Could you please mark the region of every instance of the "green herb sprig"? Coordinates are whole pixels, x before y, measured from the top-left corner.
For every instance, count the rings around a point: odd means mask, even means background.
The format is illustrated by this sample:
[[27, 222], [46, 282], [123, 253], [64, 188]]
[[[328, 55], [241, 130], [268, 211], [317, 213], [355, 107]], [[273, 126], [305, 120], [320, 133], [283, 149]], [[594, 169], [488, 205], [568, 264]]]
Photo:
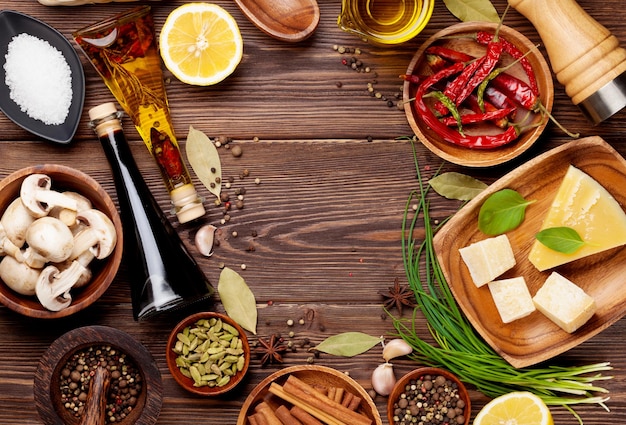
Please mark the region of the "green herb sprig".
[[[403, 236], [402, 244], [404, 267], [409, 285], [414, 292], [418, 306], [414, 311], [412, 319], [393, 318], [394, 326], [399, 335], [414, 348], [412, 359], [426, 365], [445, 368], [458, 376], [463, 382], [474, 385], [476, 389], [490, 397], [495, 397], [514, 391], [529, 391], [539, 396], [546, 404], [562, 406], [572, 413], [582, 425], [583, 421], [571, 406], [582, 404], [598, 404], [607, 410], [608, 390], [596, 385], [595, 381], [612, 379], [599, 373], [613, 369], [608, 362], [579, 366], [550, 366], [530, 367], [517, 369], [504, 360], [480, 337], [460, 310], [451, 292], [436, 256], [433, 243], [434, 234], [448, 219], [436, 226], [432, 226], [427, 195], [430, 187], [422, 181], [415, 147], [413, 143], [413, 153], [419, 188], [409, 196], [406, 204], [402, 226]], [[428, 322], [429, 330], [437, 345], [430, 344], [419, 336], [416, 323], [420, 310]], [[421, 217], [424, 224], [424, 240], [420, 242], [413, 238]], [[418, 206], [416, 212], [410, 206], [416, 202]], [[409, 211], [414, 212], [413, 217], [409, 219]]]

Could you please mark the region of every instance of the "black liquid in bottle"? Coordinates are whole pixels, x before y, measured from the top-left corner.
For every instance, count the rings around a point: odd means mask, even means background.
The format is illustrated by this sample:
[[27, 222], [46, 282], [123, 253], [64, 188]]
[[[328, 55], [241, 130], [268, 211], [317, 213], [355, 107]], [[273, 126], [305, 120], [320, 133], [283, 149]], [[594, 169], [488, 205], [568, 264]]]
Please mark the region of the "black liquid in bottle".
[[161, 312], [182, 308], [195, 303], [210, 299], [214, 292], [214, 289], [187, 249], [150, 191], [139, 170], [126, 140], [120, 120], [121, 115], [113, 103], [107, 103], [89, 110], [90, 119], [111, 166], [117, 192], [123, 228], [124, 260], [128, 263], [131, 274], [131, 294], [135, 321], [145, 319]]

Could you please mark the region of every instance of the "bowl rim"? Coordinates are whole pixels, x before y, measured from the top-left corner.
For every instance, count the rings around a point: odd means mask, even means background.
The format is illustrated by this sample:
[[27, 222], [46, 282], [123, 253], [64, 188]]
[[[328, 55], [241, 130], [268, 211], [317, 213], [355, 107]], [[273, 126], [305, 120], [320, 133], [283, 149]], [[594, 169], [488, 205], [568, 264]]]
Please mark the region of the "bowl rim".
[[[482, 150], [457, 147], [444, 141], [432, 141], [425, 135], [419, 122], [414, 112], [413, 104], [410, 100], [412, 96], [410, 82], [406, 81], [403, 84], [403, 98], [405, 115], [410, 126], [419, 140], [426, 148], [439, 157], [452, 163], [467, 167], [489, 167], [499, 165], [512, 160], [523, 154], [535, 144], [550, 120], [546, 117], [540, 125], [527, 132], [521, 144], [519, 138], [511, 144], [499, 148]], [[435, 33], [422, 43], [412, 58], [407, 68], [406, 74], [411, 75], [422, 62], [425, 50], [443, 37], [448, 37], [455, 34], [475, 32], [482, 29], [495, 30], [499, 24], [487, 22], [470, 21], [451, 25]], [[551, 71], [545, 58], [538, 49], [532, 57], [536, 63], [535, 74], [546, 76], [539, 83], [546, 86], [540, 95], [545, 110], [551, 113], [554, 101], [554, 84]], [[526, 51], [536, 49], [535, 45], [523, 34], [512, 27], [501, 25], [499, 33], [514, 36], [515, 38], [507, 37], [507, 40], [515, 44], [520, 44]], [[462, 149], [462, 152], [471, 152], [471, 158], [461, 158], [445, 149]]]
[[[250, 364], [251, 350], [247, 336], [244, 330], [235, 320], [223, 313], [208, 311], [192, 313], [177, 323], [169, 334], [166, 346], [166, 362], [171, 375], [180, 386], [191, 393], [204, 396], [218, 396], [233, 390], [246, 376]], [[222, 387], [193, 387], [193, 380], [183, 376], [175, 362], [177, 355], [173, 352], [172, 348], [175, 344], [177, 339], [177, 334], [187, 326], [193, 325], [197, 320], [210, 318], [218, 318], [232, 326], [239, 332], [239, 337], [242, 341], [244, 352], [245, 360], [243, 369], [235, 375], [236, 379], [231, 379], [229, 383]]]
[[471, 402], [468, 391], [463, 383], [455, 374], [448, 370], [442, 368], [427, 366], [423, 366], [414, 369], [406, 373], [398, 380], [389, 396], [387, 403], [387, 416], [390, 424], [394, 424], [393, 417], [393, 406], [398, 397], [392, 397], [396, 393], [400, 393], [402, 388], [412, 379], [416, 377], [428, 374], [431, 375], [439, 375], [443, 376], [457, 384], [460, 398], [465, 402], [464, 414], [465, 420], [464, 425], [468, 425], [471, 417]]
[[[38, 173], [56, 175], [63, 175], [83, 182], [94, 190], [99, 198], [98, 200], [90, 199], [94, 203], [102, 204], [106, 209], [105, 213], [112, 220], [117, 232], [117, 242], [113, 252], [103, 263], [112, 264], [101, 284], [85, 299], [78, 302], [73, 301], [67, 308], [59, 311], [49, 311], [42, 306], [40, 310], [18, 303], [13, 298], [26, 299], [26, 296], [15, 293], [0, 280], [0, 289], [11, 291], [11, 298], [0, 290], [0, 302], [8, 308], [25, 316], [42, 319], [54, 319], [68, 316], [78, 312], [88, 307], [99, 299], [111, 285], [119, 269], [122, 260], [123, 248], [123, 235], [121, 219], [112, 198], [96, 180], [86, 173], [78, 169], [59, 164], [46, 163], [22, 168], [11, 173], [0, 181], [0, 192], [13, 185], [22, 181], [29, 175]], [[0, 211], [0, 217], [4, 212], [5, 208]], [[54, 177], [52, 183], [54, 188], [55, 181]]]

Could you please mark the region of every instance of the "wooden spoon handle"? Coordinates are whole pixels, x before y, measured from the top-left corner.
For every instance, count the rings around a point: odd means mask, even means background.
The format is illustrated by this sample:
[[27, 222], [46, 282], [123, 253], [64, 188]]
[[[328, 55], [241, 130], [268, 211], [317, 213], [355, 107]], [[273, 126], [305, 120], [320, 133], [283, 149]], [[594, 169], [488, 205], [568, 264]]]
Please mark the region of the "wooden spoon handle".
[[106, 425], [106, 403], [108, 391], [110, 383], [110, 373], [106, 368], [99, 366], [95, 371], [94, 375], [90, 381], [90, 386], [81, 425]]
[[508, 3], [526, 17], [536, 28], [548, 53], [552, 68], [559, 82], [564, 85], [568, 95], [575, 104], [579, 104], [626, 70], [626, 50], [619, 47], [619, 41], [608, 30], [589, 15], [573, 0], [508, 0]]

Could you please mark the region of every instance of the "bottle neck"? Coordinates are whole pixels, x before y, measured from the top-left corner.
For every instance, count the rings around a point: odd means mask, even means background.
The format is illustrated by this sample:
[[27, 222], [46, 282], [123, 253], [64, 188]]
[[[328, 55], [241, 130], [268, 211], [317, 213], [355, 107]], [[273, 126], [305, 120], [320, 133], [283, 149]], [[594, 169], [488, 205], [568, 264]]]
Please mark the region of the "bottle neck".
[[90, 121], [90, 125], [91, 127], [99, 138], [111, 132], [118, 131], [123, 131], [121, 120], [123, 113], [118, 111], [107, 116]]

